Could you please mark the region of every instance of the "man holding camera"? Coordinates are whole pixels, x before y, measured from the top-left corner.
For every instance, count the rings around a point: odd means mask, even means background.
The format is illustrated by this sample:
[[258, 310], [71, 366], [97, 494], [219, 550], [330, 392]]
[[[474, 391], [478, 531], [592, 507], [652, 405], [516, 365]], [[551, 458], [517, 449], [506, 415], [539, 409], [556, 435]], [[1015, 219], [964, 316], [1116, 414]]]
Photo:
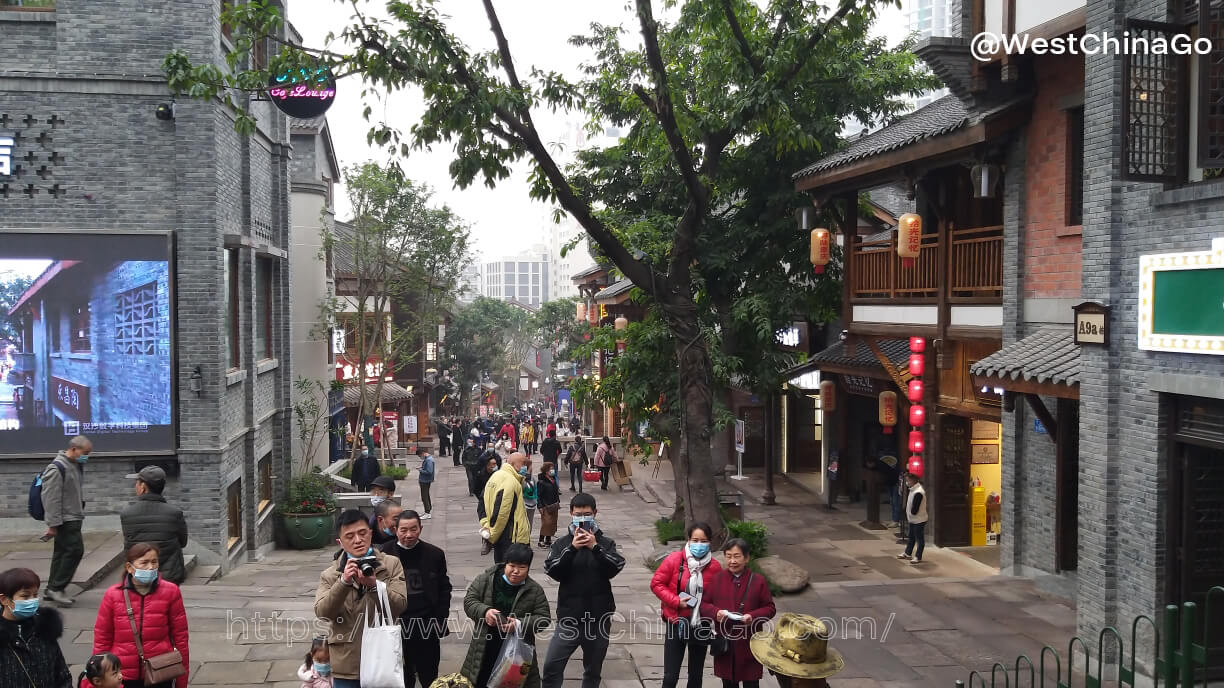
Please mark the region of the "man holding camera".
[[322, 572], [316, 594], [314, 611], [317, 617], [328, 621], [330, 628], [328, 639], [335, 688], [360, 688], [360, 672], [362, 632], [367, 618], [371, 618], [378, 604], [377, 581], [386, 585], [392, 613], [398, 616], [406, 609], [406, 590], [403, 570], [399, 559], [371, 548], [372, 531], [364, 514], [354, 508], [342, 512], [338, 519], [339, 543], [343, 550], [336, 566], [327, 568]]
[[557, 627], [550, 644], [543, 671], [542, 688], [560, 688], [563, 683], [565, 668], [577, 647], [582, 647], [584, 668], [582, 688], [599, 688], [602, 668], [609, 644], [611, 615], [616, 609], [610, 580], [624, 568], [625, 560], [617, 551], [615, 542], [602, 533], [595, 523], [596, 501], [592, 495], [583, 493], [572, 497], [570, 509], [572, 521], [569, 534], [555, 541], [545, 564], [545, 572], [560, 583], [557, 599]]

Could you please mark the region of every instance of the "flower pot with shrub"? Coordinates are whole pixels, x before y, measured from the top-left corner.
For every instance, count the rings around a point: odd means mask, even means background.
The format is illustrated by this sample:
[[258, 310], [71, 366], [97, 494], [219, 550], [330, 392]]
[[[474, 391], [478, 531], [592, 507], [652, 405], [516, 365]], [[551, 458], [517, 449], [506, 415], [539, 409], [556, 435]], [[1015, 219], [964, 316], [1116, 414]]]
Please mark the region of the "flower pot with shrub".
[[290, 482], [286, 501], [279, 506], [289, 544], [296, 549], [318, 549], [326, 546], [333, 540], [334, 516], [337, 506], [329, 481], [316, 467], [315, 471], [294, 477]]

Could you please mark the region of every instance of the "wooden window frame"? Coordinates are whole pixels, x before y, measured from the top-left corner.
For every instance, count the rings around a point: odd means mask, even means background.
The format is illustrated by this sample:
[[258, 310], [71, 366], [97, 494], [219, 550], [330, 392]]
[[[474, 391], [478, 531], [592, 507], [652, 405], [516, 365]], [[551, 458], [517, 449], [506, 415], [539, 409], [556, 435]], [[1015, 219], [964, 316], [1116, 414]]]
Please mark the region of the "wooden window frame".
[[259, 500], [257, 508], [257, 512], [261, 514], [271, 506], [273, 500], [272, 479], [272, 456], [270, 452], [258, 461], [259, 478]]
[[1065, 148], [1067, 152], [1066, 167], [1066, 226], [1083, 226], [1084, 163], [1084, 117], [1085, 109], [1083, 105], [1066, 110], [1067, 124], [1067, 144]]
[[262, 349], [256, 353], [264, 360], [272, 359], [274, 350], [273, 343], [273, 321], [272, 306], [273, 278], [274, 266], [271, 260], [260, 257], [256, 264], [256, 309], [257, 319], [256, 326], [262, 334], [263, 342]]
[[232, 371], [241, 369], [240, 327], [241, 319], [239, 294], [240, 290], [239, 271], [240, 257], [237, 249], [227, 249], [224, 257], [225, 265], [224, 273], [226, 296], [226, 329], [227, 348], [229, 361], [228, 370]]
[[232, 549], [242, 541], [242, 519], [241, 496], [241, 478], [233, 482], [227, 489], [227, 551]]
[[[233, 38], [233, 26], [221, 21], [221, 35], [224, 40], [232, 44]], [[219, 17], [229, 8], [233, 6], [233, 0], [219, 0]]]
[[[1161, 56], [1143, 55], [1145, 59], [1152, 60], [1162, 56], [1169, 61], [1169, 69], [1175, 72], [1169, 81], [1174, 92], [1167, 107], [1177, 115], [1169, 120], [1172, 131], [1167, 137], [1172, 143], [1173, 151], [1158, 149], [1154, 146], [1147, 156], [1171, 154], [1173, 158], [1171, 163], [1162, 167], [1170, 172], [1132, 171], [1132, 158], [1137, 154], [1143, 157], [1144, 151], [1136, 151], [1132, 146], [1132, 134], [1131, 117], [1132, 111], [1131, 86], [1137, 55], [1123, 54], [1123, 71], [1122, 120], [1124, 129], [1122, 143], [1122, 177], [1127, 180], [1163, 183], [1177, 183], [1185, 180], [1188, 173], [1188, 140], [1189, 64], [1186, 56], [1170, 55]], [[1144, 33], [1157, 32], [1170, 36], [1182, 32], [1184, 27], [1171, 23], [1129, 19], [1125, 26], [1133, 37]], [[1152, 163], [1148, 160], [1145, 164], [1151, 167]]]
[[[1224, 9], [1218, 10], [1219, 14], [1214, 20], [1218, 30], [1212, 31], [1212, 11], [1202, 11], [1205, 3], [1210, 9], [1210, 3], [1205, 0], [1198, 5], [1197, 20], [1199, 38], [1205, 37], [1214, 40], [1212, 53], [1194, 56], [1198, 61], [1198, 95], [1197, 112], [1190, 113], [1197, 118], [1197, 138], [1194, 164], [1201, 170], [1216, 170], [1224, 168], [1224, 57], [1220, 57], [1224, 44]], [[1210, 137], [1206, 134], [1214, 100], [1216, 109], [1215, 118], [1219, 130], [1215, 136], [1217, 143], [1217, 157], [1209, 159], [1208, 141]], [[1211, 89], [1212, 56], [1221, 61], [1216, 66], [1218, 84], [1216, 89]], [[1205, 175], [1206, 178], [1215, 178], [1219, 175]], [[1219, 94], [1214, 97], [1209, 97], [1213, 93]]]
[[75, 353], [92, 353], [91, 337], [92, 329], [92, 316], [90, 304], [87, 300], [73, 306], [69, 313], [70, 337], [70, 352]]

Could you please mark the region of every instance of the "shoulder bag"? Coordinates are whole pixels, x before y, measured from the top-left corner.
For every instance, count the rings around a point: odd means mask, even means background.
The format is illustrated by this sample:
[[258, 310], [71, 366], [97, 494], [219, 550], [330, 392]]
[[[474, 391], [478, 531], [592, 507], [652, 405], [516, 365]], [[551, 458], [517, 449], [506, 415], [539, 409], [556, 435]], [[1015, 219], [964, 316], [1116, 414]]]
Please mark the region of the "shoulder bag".
[[126, 611], [132, 630], [138, 654], [141, 664], [141, 671], [144, 685], [149, 686], [172, 680], [184, 675], [186, 671], [180, 651], [176, 649], [151, 657], [146, 657], [143, 650], [141, 631], [136, 624], [128, 590], [125, 588], [123, 592]]
[[[724, 635], [719, 634], [712, 636], [710, 644], [710, 651], [711, 655], [716, 657], [728, 654], [730, 650], [730, 640]], [[746, 598], [753, 580], [753, 573], [749, 571], [749, 576], [743, 587], [743, 593], [739, 601], [737, 613], [743, 614]]]
[[[677, 615], [677, 637], [682, 640], [696, 644], [710, 645], [712, 640], [716, 638], [712, 622], [705, 620], [699, 620], [695, 627], [690, 618], [684, 614], [691, 608], [682, 604]], [[683, 593], [682, 582], [683, 576], [686, 566], [682, 554], [682, 559], [677, 577], [676, 591], [678, 595]]]

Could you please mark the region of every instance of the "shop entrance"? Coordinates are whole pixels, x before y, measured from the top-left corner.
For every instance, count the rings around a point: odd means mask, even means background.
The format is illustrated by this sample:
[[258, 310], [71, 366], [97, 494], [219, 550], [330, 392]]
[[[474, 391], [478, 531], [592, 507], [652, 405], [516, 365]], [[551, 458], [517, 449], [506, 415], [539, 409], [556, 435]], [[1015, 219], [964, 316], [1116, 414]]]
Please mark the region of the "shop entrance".
[[[1169, 467], [1168, 538], [1167, 602], [1175, 604], [1191, 600], [1204, 609], [1208, 590], [1224, 581], [1224, 401], [1176, 396], [1173, 405], [1174, 418]], [[1211, 638], [1224, 637], [1224, 615], [1214, 614]], [[1222, 658], [1214, 650], [1208, 666], [1220, 666]], [[1218, 609], [1219, 596], [1213, 601]]]

